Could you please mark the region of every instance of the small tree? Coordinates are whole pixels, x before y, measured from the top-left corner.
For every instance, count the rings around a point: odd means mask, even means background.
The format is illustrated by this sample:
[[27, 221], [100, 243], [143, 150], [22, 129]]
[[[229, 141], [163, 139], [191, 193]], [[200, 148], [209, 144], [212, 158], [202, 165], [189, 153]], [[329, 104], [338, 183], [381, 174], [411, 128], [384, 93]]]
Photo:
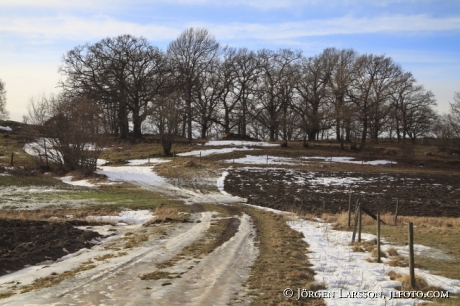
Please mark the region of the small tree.
[[153, 106], [151, 109], [151, 114], [149, 118], [150, 123], [155, 126], [158, 131], [165, 156], [171, 155], [171, 151], [174, 136], [178, 134], [178, 128], [182, 120], [182, 115], [184, 106], [179, 92], [174, 92], [166, 96], [158, 96], [153, 102]]
[[101, 111], [92, 100], [84, 98], [68, 99], [61, 95], [47, 97], [43, 96], [37, 99], [32, 99], [28, 107], [29, 117], [29, 123], [33, 126], [31, 133], [36, 139], [36, 143], [34, 147], [40, 154], [44, 154], [46, 158], [57, 164], [62, 169], [67, 171], [80, 170], [86, 175], [91, 174], [96, 168], [97, 159], [102, 149], [106, 137], [100, 132], [103, 125]]
[[0, 120], [5, 120], [9, 118], [9, 114], [7, 110], [6, 109], [6, 94], [5, 85], [0, 79]]

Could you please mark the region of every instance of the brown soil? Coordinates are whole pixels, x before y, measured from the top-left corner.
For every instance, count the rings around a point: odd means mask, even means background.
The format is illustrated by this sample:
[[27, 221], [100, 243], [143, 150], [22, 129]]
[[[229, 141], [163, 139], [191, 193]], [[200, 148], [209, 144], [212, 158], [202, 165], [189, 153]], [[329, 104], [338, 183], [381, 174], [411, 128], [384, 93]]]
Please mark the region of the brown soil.
[[28, 220], [0, 219], [0, 276], [23, 268], [27, 265], [32, 265], [49, 260], [54, 260], [83, 248], [90, 248], [94, 245], [89, 241], [102, 236], [100, 234], [92, 231], [86, 231], [75, 228], [68, 222], [55, 222]]
[[[248, 198], [248, 203], [271, 208], [300, 213], [337, 213], [348, 209], [349, 192], [352, 193], [352, 206], [359, 197], [364, 206], [374, 212], [390, 212], [394, 213], [397, 199], [399, 199], [399, 205], [398, 214], [408, 216], [433, 216], [460, 217], [460, 176], [455, 176], [428, 174], [398, 174], [351, 172], [316, 172], [285, 169], [250, 169], [232, 169], [225, 182], [225, 190], [233, 195]], [[330, 185], [318, 183], [328, 181]], [[343, 181], [352, 183], [342, 184]]]

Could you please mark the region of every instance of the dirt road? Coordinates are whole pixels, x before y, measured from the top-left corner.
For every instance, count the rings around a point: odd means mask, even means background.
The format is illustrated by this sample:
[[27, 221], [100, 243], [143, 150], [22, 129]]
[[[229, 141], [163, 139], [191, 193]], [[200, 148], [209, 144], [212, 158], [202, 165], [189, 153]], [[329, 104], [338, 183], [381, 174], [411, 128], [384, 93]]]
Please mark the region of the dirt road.
[[[255, 231], [249, 216], [244, 214], [231, 217], [238, 221], [238, 227], [231, 238], [202, 258], [177, 258], [178, 254], [185, 248], [203, 237], [212, 224], [221, 217], [216, 213], [208, 212], [192, 213], [191, 222], [158, 227], [154, 226], [147, 227], [139, 226], [121, 227], [114, 226], [111, 230], [117, 232], [115, 236], [81, 255], [45, 266], [37, 266], [26, 278], [22, 278], [27, 272], [11, 276], [0, 283], [0, 287], [12, 284], [9, 288], [19, 288], [37, 278], [62, 273], [88, 263], [95, 266], [79, 273], [55, 286], [14, 295], [2, 300], [2, 305], [184, 305], [227, 305], [236, 299], [240, 305], [246, 304], [245, 290], [242, 285], [249, 275], [251, 265], [257, 256], [257, 249], [254, 244]], [[204, 194], [196, 190], [186, 190], [169, 185], [166, 187], [177, 198], [185, 199], [189, 204], [202, 202], [228, 205], [239, 200], [228, 195], [216, 193]], [[123, 248], [127, 238], [137, 236], [149, 237], [135, 247], [129, 249]], [[141, 275], [161, 271], [165, 276], [157, 279], [142, 280]], [[164, 262], [170, 262], [165, 268], [161, 266]], [[154, 187], [142, 186], [149, 189]]]

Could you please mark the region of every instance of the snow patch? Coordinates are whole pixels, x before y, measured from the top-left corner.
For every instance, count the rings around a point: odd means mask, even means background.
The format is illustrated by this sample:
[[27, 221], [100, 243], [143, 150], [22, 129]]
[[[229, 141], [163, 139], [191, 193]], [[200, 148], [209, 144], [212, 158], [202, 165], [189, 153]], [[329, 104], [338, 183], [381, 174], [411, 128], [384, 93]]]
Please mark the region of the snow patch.
[[[325, 283], [329, 292], [335, 292], [335, 298], [328, 298], [324, 301], [329, 305], [369, 305], [370, 300], [364, 299], [339, 298], [353, 291], [371, 291], [382, 292], [386, 297], [390, 297], [390, 292], [394, 292], [401, 283], [396, 281], [391, 281], [387, 273], [392, 270], [402, 274], [409, 274], [408, 268], [392, 267], [385, 263], [370, 263], [366, 259], [372, 256], [367, 252], [354, 252], [348, 244], [351, 240], [352, 233], [333, 230], [331, 224], [302, 220], [286, 222], [291, 228], [304, 234], [304, 239], [309, 245], [308, 258], [313, 265], [312, 269], [316, 272], [315, 279], [317, 283]], [[460, 293], [460, 280], [455, 280], [433, 275], [426, 271], [415, 269], [416, 274], [424, 278], [430, 285], [437, 286], [454, 293]], [[393, 305], [413, 305], [421, 301], [414, 299], [395, 300]], [[372, 305], [386, 305], [387, 299], [372, 299]], [[363, 240], [373, 240], [376, 236], [369, 234], [363, 234]]]
[[158, 186], [166, 182], [166, 180], [152, 171], [151, 167], [143, 166], [135, 166], [137, 167], [129, 166], [122, 166], [118, 167], [108, 166], [104, 166], [99, 170], [95, 173], [106, 175], [110, 181], [114, 181], [129, 182], [142, 183], [155, 186]]
[[123, 211], [118, 214], [118, 216], [89, 216], [85, 219], [89, 220], [104, 221], [115, 222], [119, 224], [121, 223], [130, 224], [142, 224], [154, 218], [150, 210], [126, 210], [128, 211]]
[[157, 164], [161, 163], [170, 162], [171, 160], [164, 159], [158, 158], [149, 158], [151, 159], [145, 158], [147, 159], [136, 159], [128, 160], [128, 165], [131, 166], [137, 166], [147, 164], [150, 162], [150, 164]]
[[244, 141], [237, 141], [225, 140], [223, 141], [209, 141], [204, 145], [207, 146], [255, 146], [270, 147], [274, 147], [281, 146], [278, 144], [273, 144], [265, 142]]
[[219, 149], [201, 150], [197, 150], [189, 152], [182, 153], [176, 154], [179, 156], [190, 156], [199, 157], [201, 152], [201, 156], [207, 156], [211, 155], [220, 154], [230, 153], [235, 151], [239, 151], [258, 150], [245, 147], [242, 148], [225, 148]]
[[222, 192], [224, 192], [224, 182], [226, 177], [229, 173], [228, 171], [224, 171], [222, 174], [222, 176], [218, 178], [217, 183], [217, 188]]
[[59, 178], [62, 182], [75, 186], [92, 187], [96, 187], [96, 185], [92, 183], [91, 183], [86, 179], [82, 180], [72, 181], [73, 176], [68, 176]]
[[[240, 158], [234, 160], [235, 163], [244, 164], [257, 164], [264, 165], [262, 164], [275, 165], [292, 165], [296, 164], [296, 162], [293, 158], [289, 158], [272, 156], [266, 156], [268, 155], [262, 156], [246, 155], [246, 157]], [[222, 162], [229, 163], [233, 163], [233, 160], [225, 160]]]

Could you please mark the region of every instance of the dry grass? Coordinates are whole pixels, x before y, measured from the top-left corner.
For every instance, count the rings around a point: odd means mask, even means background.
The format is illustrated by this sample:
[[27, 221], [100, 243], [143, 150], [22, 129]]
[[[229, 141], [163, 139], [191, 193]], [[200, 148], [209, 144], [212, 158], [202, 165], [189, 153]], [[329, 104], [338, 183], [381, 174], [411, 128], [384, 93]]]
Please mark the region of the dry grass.
[[142, 280], [154, 280], [167, 279], [180, 278], [180, 274], [178, 273], [171, 273], [163, 271], [157, 271], [153, 272], [141, 275], [140, 278]]
[[392, 271], [391, 271], [387, 273], [391, 280], [394, 280], [402, 283], [402, 284], [401, 288], [396, 288], [399, 290], [405, 291], [416, 290], [420, 290], [425, 292], [428, 291], [441, 291], [444, 289], [437, 287], [433, 286], [429, 286], [427, 282], [421, 276], [415, 275], [415, 288], [410, 287], [410, 276], [406, 274], [402, 274]]
[[104, 254], [106, 255], [101, 255], [94, 258], [94, 260], [99, 261], [105, 261], [107, 259], [116, 257], [116, 255], [112, 254]]
[[186, 258], [190, 259], [195, 258], [201, 258], [206, 255], [212, 252], [219, 244], [220, 239], [224, 234], [231, 219], [221, 219], [214, 222], [212, 226], [208, 229], [203, 238], [196, 241], [186, 247], [177, 255], [166, 262], [157, 265], [158, 268], [173, 266], [176, 261], [182, 260]]
[[[445, 259], [428, 257], [416, 256], [415, 261], [415, 266], [431, 271], [433, 273], [454, 279], [460, 279], [460, 270], [451, 268], [460, 266], [460, 235], [457, 234], [460, 230], [460, 218], [428, 217], [415, 217], [403, 216], [398, 218], [398, 225], [381, 225], [381, 235], [386, 241], [396, 245], [406, 245], [408, 240], [408, 222], [413, 222], [414, 226], [414, 243], [423, 245], [440, 250], [445, 254], [451, 257], [451, 259]], [[322, 218], [329, 222], [335, 224], [335, 228], [341, 230], [352, 230], [353, 226], [353, 218], [351, 224], [351, 228], [347, 227], [348, 213], [335, 214], [323, 214]], [[363, 227], [362, 232], [376, 234], [376, 221], [364, 214], [362, 221]], [[396, 253], [395, 255], [390, 254], [389, 266], [408, 266], [408, 262], [406, 258]], [[389, 224], [393, 224], [394, 216], [391, 214], [385, 214], [381, 216], [382, 220]]]
[[124, 246], [124, 248], [132, 248], [148, 240], [148, 236], [146, 234], [142, 233], [134, 235], [129, 235], [129, 236], [125, 238], [127, 240]]
[[353, 246], [352, 245], [352, 250], [355, 252], [372, 252], [374, 249], [376, 245], [376, 240], [370, 240], [372, 241], [367, 241], [355, 242]]
[[77, 273], [95, 268], [96, 266], [92, 264], [92, 260], [88, 260], [72, 270], [64, 272], [60, 274], [52, 273], [48, 276], [41, 278], [36, 279], [32, 284], [21, 287], [21, 293], [23, 293], [44, 288], [51, 287], [59, 284], [65, 280], [75, 276]]
[[[287, 225], [285, 217], [261, 210], [250, 208], [245, 208], [244, 211], [252, 217], [256, 225], [259, 250], [259, 255], [252, 268], [252, 272], [246, 284], [254, 296], [252, 303], [254, 305], [296, 305], [299, 303], [294, 299], [286, 299], [282, 293], [283, 289], [288, 287], [293, 288], [305, 288], [315, 291], [324, 288], [320, 285], [316, 284], [314, 280], [314, 272], [309, 268], [311, 265], [308, 260], [306, 253], [308, 245], [302, 240], [303, 234], [293, 230]], [[301, 305], [324, 305], [323, 300], [302, 300]]]
[[[422, 228], [436, 228], [440, 230], [443, 228], [455, 228], [460, 229], [460, 218], [436, 217], [427, 217], [405, 216], [398, 216], [397, 223], [398, 221], [398, 225], [404, 225], [412, 222], [415, 227]], [[347, 229], [348, 216], [348, 212], [343, 212], [339, 214], [322, 214], [321, 218], [329, 223], [333, 223], [336, 229]], [[394, 215], [390, 213], [386, 213], [381, 215], [380, 217], [386, 224], [393, 225], [394, 223]], [[371, 226], [376, 224], [376, 221], [367, 215], [363, 213], [362, 224], [364, 226]], [[353, 226], [354, 220], [354, 214], [352, 214], [351, 222], [351, 226]]]
[[[231, 219], [220, 219], [213, 222], [209, 229], [206, 232], [204, 237], [183, 248], [181, 252], [172, 258], [164, 262], [156, 264], [156, 269], [163, 269], [174, 266], [178, 262], [184, 260], [199, 259], [208, 254], [223, 243], [230, 238], [229, 231], [231, 231], [230, 227]], [[157, 271], [140, 276], [142, 280], [164, 278], [172, 273], [161, 271]]]
[[153, 214], [156, 217], [143, 225], [146, 226], [153, 224], [161, 223], [180, 222], [178, 223], [187, 222], [189, 219], [190, 215], [174, 207], [172, 207], [161, 205], [156, 208]]
[[9, 297], [15, 294], [14, 292], [10, 291], [2, 291], [4, 292], [0, 292], [0, 299], [8, 298]]
[[199, 178], [206, 178], [204, 179], [212, 178], [216, 176], [216, 171], [221, 168], [221, 165], [217, 164], [212, 161], [202, 158], [200, 163], [199, 158], [181, 157], [176, 157], [175, 160], [169, 163], [164, 163], [156, 165], [154, 169], [160, 175], [168, 178], [189, 180], [193, 180]]
[[[10, 219], [31, 220], [61, 221], [76, 220], [86, 220], [86, 216], [102, 216], [117, 215], [121, 211], [121, 207], [107, 205], [95, 208], [73, 209], [51, 209], [25, 210], [0, 210], [0, 218]], [[68, 218], [69, 215], [72, 215], [72, 218]]]
[[409, 266], [409, 262], [408, 258], [404, 257], [400, 255], [396, 255], [398, 256], [392, 256], [389, 261], [388, 264], [390, 266], [408, 267]]

